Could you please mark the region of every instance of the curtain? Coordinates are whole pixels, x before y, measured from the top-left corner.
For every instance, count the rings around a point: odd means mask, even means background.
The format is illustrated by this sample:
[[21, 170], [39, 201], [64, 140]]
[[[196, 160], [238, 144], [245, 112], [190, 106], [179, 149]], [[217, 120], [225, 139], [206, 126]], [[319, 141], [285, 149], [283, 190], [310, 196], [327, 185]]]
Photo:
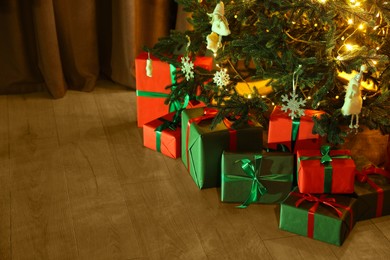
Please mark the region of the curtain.
[[55, 99], [63, 97], [68, 89], [84, 91], [92, 91], [99, 77], [104, 76], [120, 84], [133, 88], [135, 87], [134, 68], [134, 59], [141, 52], [144, 45], [151, 47], [156, 42], [158, 38], [169, 34], [170, 29], [175, 27], [177, 11], [177, 7], [174, 0], [117, 0], [111, 1], [101, 0], [1, 0], [0, 5], [0, 94], [8, 94], [41, 91], [47, 89]]

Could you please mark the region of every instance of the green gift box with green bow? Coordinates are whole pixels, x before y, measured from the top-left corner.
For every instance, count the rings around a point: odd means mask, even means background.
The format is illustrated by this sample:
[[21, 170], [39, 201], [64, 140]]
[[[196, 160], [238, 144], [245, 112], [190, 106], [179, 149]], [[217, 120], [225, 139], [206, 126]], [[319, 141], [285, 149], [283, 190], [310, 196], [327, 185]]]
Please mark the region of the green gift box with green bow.
[[210, 108], [196, 108], [184, 110], [181, 115], [182, 117], [182, 160], [198, 188], [202, 189], [204, 188], [219, 187], [221, 183], [221, 157], [224, 150], [235, 151], [247, 151], [254, 152], [262, 150], [263, 134], [263, 128], [260, 126], [252, 126], [248, 125], [235, 129], [230, 128], [229, 125], [223, 122], [218, 123], [214, 128], [211, 128], [213, 118], [217, 115], [218, 110]]
[[286, 198], [292, 188], [292, 184], [294, 167], [294, 156], [290, 153], [271, 152], [257, 153], [238, 153], [224, 152], [222, 156], [221, 171], [221, 201], [226, 202], [231, 202], [242, 203], [238, 208], [244, 208], [253, 203], [265, 203], [270, 204], [279, 202]]

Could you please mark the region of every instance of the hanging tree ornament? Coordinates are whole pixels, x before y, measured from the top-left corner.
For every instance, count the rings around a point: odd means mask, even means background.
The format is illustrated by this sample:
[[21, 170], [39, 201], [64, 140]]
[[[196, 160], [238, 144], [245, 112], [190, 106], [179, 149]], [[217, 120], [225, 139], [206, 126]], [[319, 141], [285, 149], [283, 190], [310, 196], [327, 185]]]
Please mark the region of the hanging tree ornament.
[[282, 108], [282, 111], [286, 112], [290, 111], [289, 115], [291, 119], [298, 118], [305, 115], [304, 110], [302, 107], [305, 105], [306, 102], [307, 101], [301, 98], [298, 99], [298, 95], [296, 93], [297, 82], [294, 82], [299, 80], [298, 79], [299, 74], [298, 76], [297, 74], [296, 79], [295, 81], [295, 73], [296, 75], [300, 70], [302, 66], [303, 65], [299, 65], [296, 71], [294, 71], [293, 76], [293, 91], [294, 92], [290, 93], [291, 98], [289, 98], [287, 94], [283, 95], [282, 96], [282, 102], [286, 102], [286, 104], [283, 104], [281, 110]]
[[187, 46], [186, 49], [187, 54], [186, 56], [181, 58], [181, 62], [182, 64], [181, 68], [184, 74], [187, 81], [194, 78], [194, 63], [193, 63], [188, 55], [188, 50], [191, 43], [190, 37], [188, 36], [186, 36], [188, 40]]
[[[359, 115], [361, 111], [362, 107], [361, 84], [363, 72], [367, 71], [367, 67], [363, 64], [360, 69], [360, 72], [350, 80], [346, 89], [346, 93], [344, 103], [342, 109], [341, 107], [341, 112], [344, 116], [348, 116], [351, 115], [351, 121], [349, 127], [350, 128], [356, 128], [356, 130], [359, 126]], [[354, 117], [356, 120], [355, 124], [353, 124]]]
[[212, 31], [222, 36], [227, 36], [231, 33], [230, 31], [228, 22], [226, 18], [225, 17], [224, 4], [221, 0], [221, 2], [217, 4], [212, 14], [208, 14], [209, 17], [211, 17]]
[[215, 72], [213, 80], [216, 85], [222, 87], [224, 87], [228, 85], [230, 81], [230, 77], [229, 75], [225, 70], [221, 69], [222, 70], [218, 71]]
[[146, 61], [146, 76], [148, 77], [152, 77], [153, 73], [152, 61], [150, 57], [150, 52], [148, 52], [148, 57]]

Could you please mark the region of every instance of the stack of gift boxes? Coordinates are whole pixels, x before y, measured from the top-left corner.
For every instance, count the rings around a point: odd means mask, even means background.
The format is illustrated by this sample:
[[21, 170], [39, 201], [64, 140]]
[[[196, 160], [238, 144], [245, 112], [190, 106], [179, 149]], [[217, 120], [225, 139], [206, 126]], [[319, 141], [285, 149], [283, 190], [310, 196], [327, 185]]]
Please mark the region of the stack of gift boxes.
[[[237, 208], [244, 208], [253, 203], [280, 204], [280, 215], [279, 228], [297, 234], [341, 246], [357, 221], [378, 217], [390, 214], [390, 172], [372, 165], [357, 168], [349, 150], [331, 150], [318, 135], [311, 133], [314, 123], [312, 118], [321, 116], [325, 112], [313, 110], [305, 110], [305, 115], [298, 118], [293, 118], [276, 106], [270, 116], [267, 145], [263, 148], [263, 128], [251, 122], [238, 128], [231, 128], [232, 123], [226, 118], [211, 129], [211, 124], [218, 111], [200, 104], [185, 104], [186, 109], [174, 112], [164, 102], [169, 92], [164, 88], [172, 83], [172, 74], [174, 70], [170, 65], [152, 57], [153, 63], [153, 75], [147, 76], [145, 71], [147, 54], [143, 53], [136, 60], [137, 100], [138, 126], [143, 126], [144, 146], [162, 153], [173, 158], [181, 157], [183, 163], [199, 189], [221, 187], [221, 202], [238, 203]], [[197, 58], [195, 62], [207, 69], [212, 68], [212, 58]]]

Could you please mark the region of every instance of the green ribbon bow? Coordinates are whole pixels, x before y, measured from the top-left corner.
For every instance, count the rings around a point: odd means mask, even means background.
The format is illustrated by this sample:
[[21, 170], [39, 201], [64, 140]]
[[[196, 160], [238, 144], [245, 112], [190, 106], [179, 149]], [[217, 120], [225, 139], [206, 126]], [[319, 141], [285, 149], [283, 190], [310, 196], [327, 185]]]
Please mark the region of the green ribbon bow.
[[329, 154], [330, 150], [330, 146], [328, 145], [323, 145], [320, 149], [322, 155], [321, 159], [321, 163], [324, 164], [329, 164], [332, 160], [331, 156]]
[[254, 155], [254, 164], [252, 160], [246, 159], [237, 160], [236, 163], [241, 162], [241, 167], [247, 176], [228, 175], [224, 176], [224, 181], [251, 181], [252, 183], [250, 193], [248, 197], [244, 203], [236, 208], [245, 208], [251, 204], [258, 201], [259, 195], [262, 196], [267, 193], [267, 188], [260, 181], [267, 181], [292, 182], [292, 174], [274, 174], [258, 176], [261, 170], [262, 155]]
[[321, 156], [302, 156], [298, 158], [298, 164], [299, 166], [301, 160], [320, 160], [321, 164], [324, 165], [324, 193], [331, 193], [332, 183], [333, 168], [331, 164], [332, 160], [337, 158], [338, 159], [348, 159], [352, 157], [348, 155], [340, 155], [330, 156], [330, 152], [331, 148], [329, 145], [324, 145], [320, 147]]

